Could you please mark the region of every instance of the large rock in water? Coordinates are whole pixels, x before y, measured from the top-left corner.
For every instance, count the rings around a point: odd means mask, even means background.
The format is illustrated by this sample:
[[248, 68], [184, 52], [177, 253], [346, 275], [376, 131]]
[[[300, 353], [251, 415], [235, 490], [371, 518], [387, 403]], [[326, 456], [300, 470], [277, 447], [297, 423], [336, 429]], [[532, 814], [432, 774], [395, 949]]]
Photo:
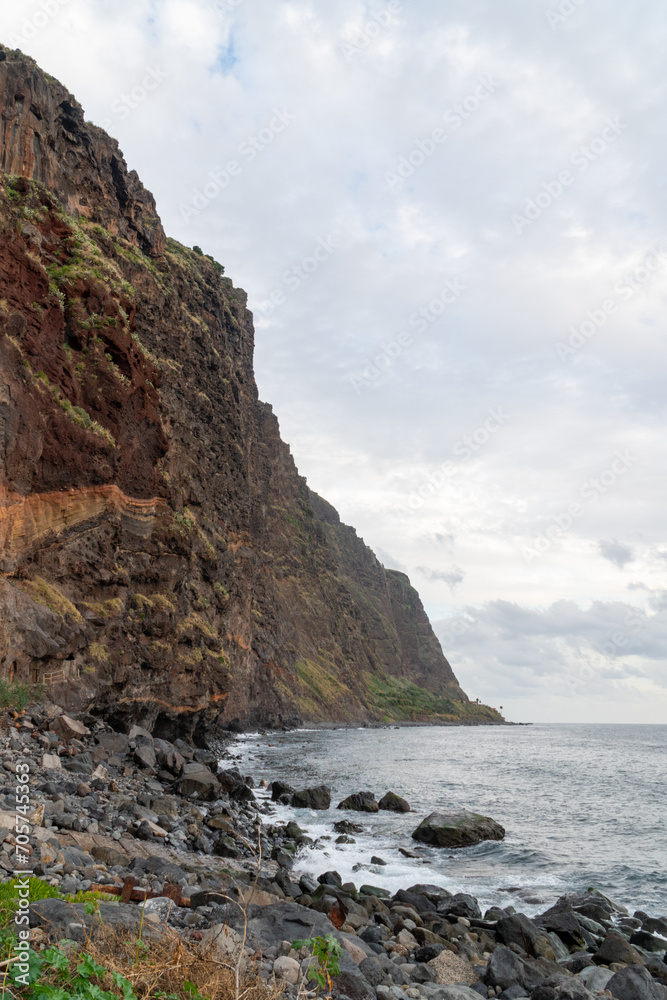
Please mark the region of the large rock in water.
[[356, 811], [373, 813], [377, 812], [379, 807], [377, 802], [373, 793], [369, 792], [358, 792], [350, 795], [343, 800], [338, 805], [337, 809], [347, 809]]
[[409, 803], [405, 799], [393, 792], [389, 791], [382, 798], [378, 804], [379, 810], [384, 810], [398, 812], [410, 812], [411, 808]]
[[292, 798], [292, 806], [299, 808], [309, 808], [315, 810], [327, 810], [331, 803], [331, 792], [327, 785], [321, 785], [295, 792]]
[[413, 839], [430, 845], [448, 848], [459, 848], [471, 846], [487, 840], [499, 841], [505, 838], [505, 829], [493, 819], [470, 812], [453, 813], [436, 811], [427, 816], [412, 834]]

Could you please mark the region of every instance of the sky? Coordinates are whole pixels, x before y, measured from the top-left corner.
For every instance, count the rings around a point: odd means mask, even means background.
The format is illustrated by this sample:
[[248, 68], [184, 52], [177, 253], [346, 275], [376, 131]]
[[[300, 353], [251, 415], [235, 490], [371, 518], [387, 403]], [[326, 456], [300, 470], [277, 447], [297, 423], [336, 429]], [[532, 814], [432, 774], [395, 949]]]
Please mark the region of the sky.
[[261, 397], [272, 404], [303, 476], [353, 525], [385, 565], [410, 574], [463, 688], [515, 721], [660, 723], [667, 719], [667, 539], [665, 531], [667, 242], [664, 119], [667, 17], [661, 0], [317, 0], [13, 0], [0, 8], [0, 40], [27, 52], [75, 94], [89, 118], [118, 138], [128, 163], [153, 192], [167, 233], [214, 256], [248, 295], [256, 326], [256, 372]]

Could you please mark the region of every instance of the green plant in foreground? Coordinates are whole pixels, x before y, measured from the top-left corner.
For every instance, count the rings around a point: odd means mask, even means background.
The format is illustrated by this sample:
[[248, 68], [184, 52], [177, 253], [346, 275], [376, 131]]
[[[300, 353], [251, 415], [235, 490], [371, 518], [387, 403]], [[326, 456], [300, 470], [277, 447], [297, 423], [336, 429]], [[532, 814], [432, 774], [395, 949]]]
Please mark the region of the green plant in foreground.
[[310, 948], [312, 956], [317, 960], [317, 966], [308, 969], [308, 977], [318, 983], [317, 996], [319, 997], [320, 990], [328, 989], [330, 992], [333, 987], [333, 977], [340, 973], [339, 961], [342, 954], [342, 946], [331, 933], [324, 936], [318, 936], [303, 940], [294, 940], [291, 946], [296, 949], [303, 947]]
[[[29, 956], [30, 971], [27, 976], [27, 991], [23, 995], [29, 1000], [44, 998], [48, 1000], [115, 1000], [119, 996], [126, 1000], [137, 1000], [132, 984], [120, 973], [109, 970], [95, 961], [89, 953], [81, 953], [74, 972], [71, 971], [70, 958], [60, 947], [50, 947], [39, 955], [30, 949]], [[99, 986], [96, 980], [103, 981], [109, 975], [117, 989], [112, 992], [106, 991]], [[46, 977], [54, 981], [46, 981]]]
[[43, 688], [38, 685], [33, 685], [17, 681], [13, 681], [2, 679], [0, 682], [0, 708], [10, 708], [20, 712], [29, 704], [33, 701], [39, 701], [43, 696]]

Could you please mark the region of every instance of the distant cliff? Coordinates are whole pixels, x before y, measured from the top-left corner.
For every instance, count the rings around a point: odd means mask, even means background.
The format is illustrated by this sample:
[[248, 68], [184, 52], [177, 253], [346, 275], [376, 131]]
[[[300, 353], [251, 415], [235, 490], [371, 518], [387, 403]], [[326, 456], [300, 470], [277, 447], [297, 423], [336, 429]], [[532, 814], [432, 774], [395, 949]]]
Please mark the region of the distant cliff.
[[0, 674], [43, 682], [51, 697], [64, 705], [104, 712], [111, 722], [142, 721], [167, 735], [206, 721], [233, 728], [314, 720], [459, 719], [472, 722], [501, 721], [494, 711], [468, 702], [436, 640], [417, 593], [403, 574], [385, 570], [368, 547], [299, 476], [270, 406], [259, 401], [253, 373], [254, 331], [244, 292], [235, 288], [216, 261], [165, 237], [152, 197], [126, 165], [115, 141], [86, 121], [74, 97], [20, 53], [0, 48], [0, 515]]

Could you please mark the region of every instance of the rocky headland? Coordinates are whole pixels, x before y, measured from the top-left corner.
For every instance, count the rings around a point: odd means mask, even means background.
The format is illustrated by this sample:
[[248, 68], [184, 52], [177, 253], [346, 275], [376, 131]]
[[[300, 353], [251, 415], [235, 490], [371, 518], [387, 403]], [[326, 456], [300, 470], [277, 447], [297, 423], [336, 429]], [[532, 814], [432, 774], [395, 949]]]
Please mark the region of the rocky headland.
[[386, 569], [354, 531], [299, 475], [270, 406], [259, 400], [253, 372], [254, 329], [246, 298], [212, 257], [165, 236], [152, 196], [127, 166], [116, 141], [87, 120], [74, 96], [21, 52], [0, 49], [0, 676], [42, 686], [51, 701], [70, 711], [89, 711], [125, 732], [135, 723], [172, 742], [209, 726], [230, 730], [313, 721], [437, 721], [494, 724], [504, 721], [497, 711], [469, 701], [440, 648], [417, 593], [405, 574]]

